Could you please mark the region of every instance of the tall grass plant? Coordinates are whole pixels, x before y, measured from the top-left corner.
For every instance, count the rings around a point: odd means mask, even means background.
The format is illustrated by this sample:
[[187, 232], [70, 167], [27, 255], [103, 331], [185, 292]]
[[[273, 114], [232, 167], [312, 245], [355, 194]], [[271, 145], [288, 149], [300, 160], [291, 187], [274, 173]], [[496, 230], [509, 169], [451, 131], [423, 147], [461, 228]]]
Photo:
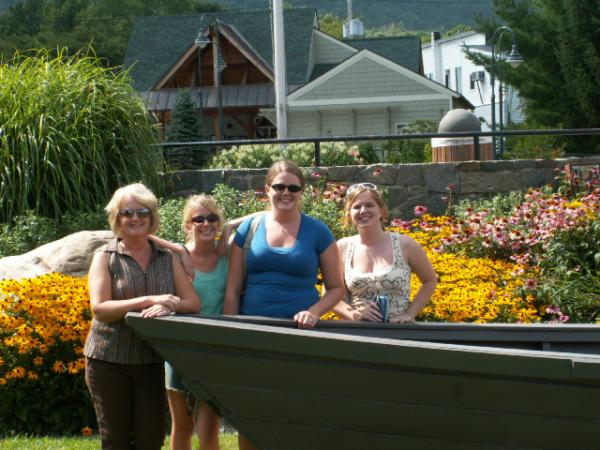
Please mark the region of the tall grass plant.
[[53, 58], [47, 51], [41, 50], [33, 55], [17, 55], [7, 64], [0, 64], [0, 222], [10, 222], [12, 218], [31, 210], [44, 216], [57, 217], [67, 211], [87, 211], [106, 200], [117, 186], [141, 179], [155, 189], [159, 187], [158, 174], [164, 164], [156, 143], [155, 132], [143, 104], [129, 83], [127, 73], [105, 68], [93, 53], [70, 56], [62, 49]]

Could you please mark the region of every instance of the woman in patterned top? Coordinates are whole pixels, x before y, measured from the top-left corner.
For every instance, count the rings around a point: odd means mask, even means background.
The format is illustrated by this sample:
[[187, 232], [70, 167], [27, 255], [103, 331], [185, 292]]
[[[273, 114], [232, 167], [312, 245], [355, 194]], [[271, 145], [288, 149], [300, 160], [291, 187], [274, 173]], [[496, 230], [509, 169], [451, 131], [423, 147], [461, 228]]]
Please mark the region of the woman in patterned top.
[[127, 312], [140, 311], [143, 317], [150, 318], [162, 316], [177, 312], [192, 313], [200, 311], [200, 301], [181, 266], [173, 254], [150, 241], [148, 236], [157, 230], [159, 225], [158, 202], [150, 190], [138, 182], [118, 189], [105, 209], [108, 214], [111, 227], [117, 238], [95, 254], [89, 271], [88, 282], [93, 320], [85, 345], [86, 367], [85, 378], [95, 407], [103, 449], [132, 449], [159, 450], [164, 442], [166, 402], [163, 360], [126, 325], [124, 318]]
[[[340, 265], [346, 288], [346, 302], [342, 301], [333, 310], [344, 319], [373, 321], [380, 322], [385, 320], [383, 312], [372, 299], [384, 295], [388, 300], [386, 315], [389, 322], [397, 323], [412, 322], [430, 300], [437, 283], [437, 276], [423, 248], [410, 237], [385, 231], [385, 223], [389, 217], [389, 212], [375, 184], [369, 183], [359, 183], [349, 187], [346, 193], [346, 225], [352, 223], [359, 233], [354, 236], [341, 239], [337, 242], [340, 258]], [[410, 282], [411, 272], [415, 273], [422, 284], [411, 303], [410, 299]]]

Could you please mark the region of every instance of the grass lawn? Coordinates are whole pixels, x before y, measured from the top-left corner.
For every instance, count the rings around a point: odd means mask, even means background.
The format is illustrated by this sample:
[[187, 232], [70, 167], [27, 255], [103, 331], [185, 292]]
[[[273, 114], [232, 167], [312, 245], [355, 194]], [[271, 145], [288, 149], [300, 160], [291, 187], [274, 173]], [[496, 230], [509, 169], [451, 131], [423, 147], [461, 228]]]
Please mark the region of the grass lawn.
[[[9, 438], [0, 438], [0, 448], [3, 450], [97, 450], [102, 447], [98, 437], [76, 437], [70, 438], [48, 437], [41, 438], [35, 437], [18, 436]], [[237, 434], [222, 433], [220, 436], [220, 442], [221, 450], [237, 450]], [[169, 450], [168, 436], [162, 449]], [[193, 446], [195, 450], [199, 449], [197, 439], [194, 439]]]

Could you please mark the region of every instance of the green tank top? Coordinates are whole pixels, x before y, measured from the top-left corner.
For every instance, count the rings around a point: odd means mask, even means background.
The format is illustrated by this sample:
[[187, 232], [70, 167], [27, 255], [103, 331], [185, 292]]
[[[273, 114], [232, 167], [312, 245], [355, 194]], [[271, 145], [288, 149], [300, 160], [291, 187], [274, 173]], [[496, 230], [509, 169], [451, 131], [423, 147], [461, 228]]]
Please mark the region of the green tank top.
[[218, 259], [216, 267], [212, 272], [202, 272], [195, 270], [195, 274], [193, 282], [193, 286], [196, 292], [200, 297], [202, 303], [201, 310], [201, 315], [221, 315], [223, 312], [223, 306], [228, 270], [228, 262], [227, 257], [223, 256]]

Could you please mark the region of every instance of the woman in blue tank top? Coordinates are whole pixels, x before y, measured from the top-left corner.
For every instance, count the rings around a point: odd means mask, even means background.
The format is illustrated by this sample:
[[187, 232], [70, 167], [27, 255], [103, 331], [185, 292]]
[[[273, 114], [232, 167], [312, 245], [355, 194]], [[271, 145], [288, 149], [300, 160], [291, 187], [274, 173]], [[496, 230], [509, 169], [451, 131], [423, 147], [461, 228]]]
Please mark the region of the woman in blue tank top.
[[[331, 309], [343, 296], [343, 284], [340, 273], [334, 236], [325, 224], [300, 212], [300, 204], [305, 183], [302, 172], [293, 162], [282, 160], [275, 163], [269, 170], [266, 181], [265, 191], [269, 199], [270, 210], [262, 216], [247, 220], [238, 228], [231, 251], [229, 276], [225, 301], [225, 314], [257, 315], [270, 317], [293, 318], [301, 328], [311, 328], [315, 326], [320, 316]], [[323, 274], [326, 292], [321, 299], [315, 286], [319, 268]], [[246, 254], [243, 248], [249, 235], [253, 235]], [[244, 287], [244, 297], [239, 298]]]

